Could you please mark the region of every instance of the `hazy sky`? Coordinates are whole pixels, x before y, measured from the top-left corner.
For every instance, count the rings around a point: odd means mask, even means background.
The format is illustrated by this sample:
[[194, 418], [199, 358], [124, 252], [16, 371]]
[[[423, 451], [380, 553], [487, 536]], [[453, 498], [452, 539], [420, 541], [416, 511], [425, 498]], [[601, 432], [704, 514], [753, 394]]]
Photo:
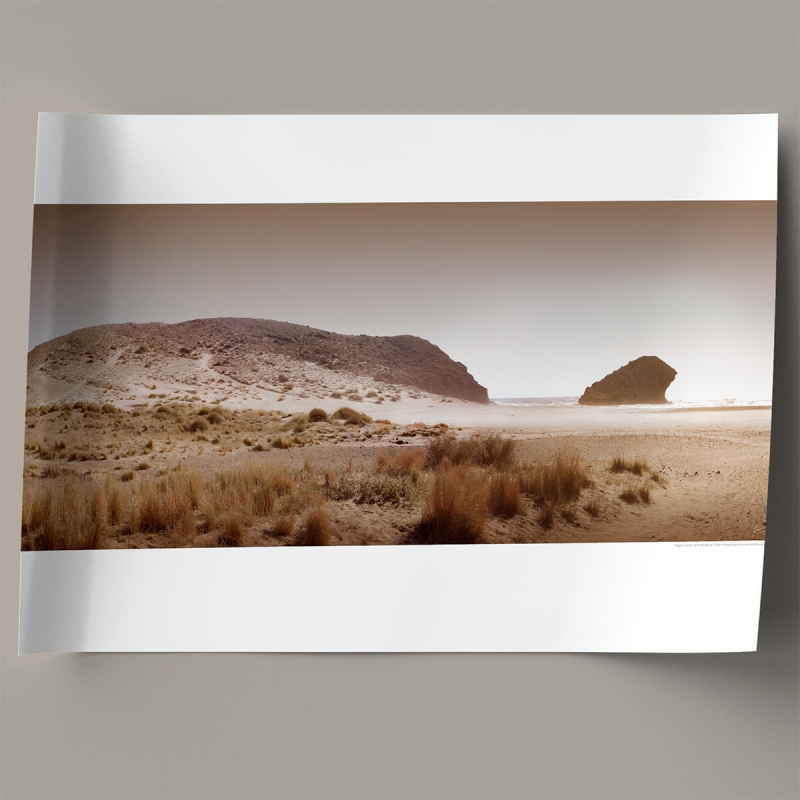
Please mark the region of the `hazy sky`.
[[492, 397], [577, 396], [592, 382], [640, 355], [658, 355], [679, 372], [667, 395], [670, 400], [771, 399], [775, 266], [775, 202], [680, 203], [417, 204], [395, 205], [37, 206], [35, 210], [29, 347], [81, 327], [112, 322], [172, 322], [205, 317], [235, 316], [285, 320], [341, 333], [383, 335], [412, 334], [427, 338], [466, 366]]

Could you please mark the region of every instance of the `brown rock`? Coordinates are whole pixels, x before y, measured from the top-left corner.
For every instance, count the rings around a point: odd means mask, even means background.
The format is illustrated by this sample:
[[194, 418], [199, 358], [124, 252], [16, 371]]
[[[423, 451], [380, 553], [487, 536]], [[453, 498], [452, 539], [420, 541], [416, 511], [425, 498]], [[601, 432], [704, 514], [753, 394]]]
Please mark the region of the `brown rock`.
[[677, 371], [656, 356], [642, 356], [621, 367], [587, 388], [579, 400], [579, 404], [586, 405], [665, 404], [669, 402], [665, 396], [666, 390], [677, 375]]

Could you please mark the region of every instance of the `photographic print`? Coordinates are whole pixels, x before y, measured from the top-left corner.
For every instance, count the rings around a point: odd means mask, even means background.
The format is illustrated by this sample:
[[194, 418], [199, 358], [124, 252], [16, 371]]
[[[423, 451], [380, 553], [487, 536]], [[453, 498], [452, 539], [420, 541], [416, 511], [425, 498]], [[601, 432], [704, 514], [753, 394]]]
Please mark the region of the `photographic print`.
[[720, 203], [602, 203], [160, 206], [36, 206], [34, 233], [22, 547], [31, 549], [739, 540], [764, 537], [768, 473], [774, 294], [775, 202]]
[[714, 652], [753, 649], [756, 645], [769, 479], [774, 322], [777, 128], [776, 116], [150, 116], [41, 114], [39, 123], [32, 245], [21, 522], [21, 652], [156, 651], [472, 651]]

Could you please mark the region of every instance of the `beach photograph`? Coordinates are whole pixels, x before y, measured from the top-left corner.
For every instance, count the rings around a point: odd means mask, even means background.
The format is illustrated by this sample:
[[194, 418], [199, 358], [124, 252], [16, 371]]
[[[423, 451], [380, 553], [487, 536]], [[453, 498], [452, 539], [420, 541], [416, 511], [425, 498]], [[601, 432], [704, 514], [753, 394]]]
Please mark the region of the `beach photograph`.
[[765, 539], [771, 414], [775, 286], [775, 202], [630, 202], [176, 205], [35, 205], [32, 259], [21, 548], [27, 550], [217, 547], [759, 541]]

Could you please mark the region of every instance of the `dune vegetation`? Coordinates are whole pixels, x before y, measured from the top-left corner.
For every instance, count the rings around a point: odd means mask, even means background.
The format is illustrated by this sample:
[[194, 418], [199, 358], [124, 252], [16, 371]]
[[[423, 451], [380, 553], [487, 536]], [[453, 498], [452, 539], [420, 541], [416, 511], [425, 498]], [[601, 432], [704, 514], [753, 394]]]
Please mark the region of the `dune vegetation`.
[[[654, 490], [662, 485], [644, 461], [615, 456], [598, 474], [577, 452], [563, 448], [547, 459], [528, 461], [518, 458], [514, 439], [493, 431], [458, 433], [443, 425], [394, 425], [343, 406], [330, 415], [316, 407], [305, 413], [286, 414], [181, 404], [145, 406], [129, 410], [78, 403], [29, 409], [26, 442], [27, 459], [22, 518], [23, 549], [87, 549], [109, 547], [246, 546], [364, 544], [458, 544], [540, 540], [556, 526], [590, 527], [615, 505], [652, 503]], [[359, 457], [337, 462], [329, 458], [293, 457], [296, 452], [330, 455], [334, 450], [325, 444], [341, 445]]]

